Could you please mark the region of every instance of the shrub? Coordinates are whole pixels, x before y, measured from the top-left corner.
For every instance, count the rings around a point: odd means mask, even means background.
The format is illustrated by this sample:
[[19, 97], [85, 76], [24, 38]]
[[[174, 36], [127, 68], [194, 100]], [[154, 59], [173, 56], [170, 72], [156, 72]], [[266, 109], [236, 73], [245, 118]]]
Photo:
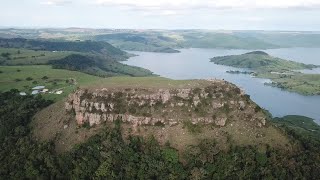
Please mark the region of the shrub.
[[155, 124], [155, 126], [164, 127], [166, 125], [160, 121], [157, 121]]
[[82, 126], [83, 128], [90, 129], [91, 127], [89, 122], [84, 122]]
[[187, 127], [185, 128], [187, 128], [189, 132], [194, 133], [201, 133], [201, 129], [202, 130], [200, 125], [196, 124], [194, 124], [189, 120], [185, 120], [187, 121], [183, 121], [183, 128]]
[[27, 77], [26, 80], [29, 81], [33, 80], [33, 78], [29, 77]]
[[257, 105], [254, 110], [256, 111], [254, 112], [258, 112], [262, 110], [260, 106]]
[[41, 79], [45, 80], [49, 79], [47, 76], [43, 76]]
[[7, 52], [5, 53], [1, 53], [1, 56], [5, 58], [9, 58], [9, 57], [11, 54]]

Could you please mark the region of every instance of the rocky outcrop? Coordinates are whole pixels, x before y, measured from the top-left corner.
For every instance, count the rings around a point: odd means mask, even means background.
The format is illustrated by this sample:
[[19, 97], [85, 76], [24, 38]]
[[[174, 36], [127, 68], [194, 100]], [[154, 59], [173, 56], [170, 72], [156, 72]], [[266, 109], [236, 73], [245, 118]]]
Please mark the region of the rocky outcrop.
[[78, 125], [82, 125], [87, 123], [91, 126], [100, 124], [106, 122], [111, 122], [118, 120], [138, 126], [144, 125], [159, 126], [173, 126], [186, 121], [190, 121], [194, 124], [213, 124], [222, 127], [226, 125], [229, 121], [246, 120], [252, 122], [257, 126], [262, 128], [266, 123], [264, 114], [255, 113], [253, 107], [257, 106], [248, 99], [240, 89], [233, 85], [224, 81], [211, 81], [211, 84], [205, 87], [192, 88], [160, 89], [147, 89], [141, 88], [129, 89], [107, 89], [105, 88], [91, 91], [82, 89], [78, 90], [69, 96], [65, 104], [66, 111], [74, 115]]

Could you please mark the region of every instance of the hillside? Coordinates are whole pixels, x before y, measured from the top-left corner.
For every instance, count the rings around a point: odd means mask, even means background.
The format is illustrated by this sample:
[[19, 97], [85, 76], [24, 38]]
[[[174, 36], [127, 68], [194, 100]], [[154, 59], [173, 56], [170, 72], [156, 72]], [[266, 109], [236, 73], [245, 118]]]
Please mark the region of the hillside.
[[[240, 55], [236, 55], [215, 57], [210, 60], [216, 64], [230, 66], [238, 68], [243, 68], [255, 71], [254, 73], [247, 73], [248, 74], [252, 74], [260, 78], [267, 78], [272, 80], [273, 82], [264, 84], [269, 85], [293, 92], [296, 92], [305, 95], [320, 95], [320, 74], [304, 74], [295, 70], [310, 69], [315, 68], [320, 66], [309, 64], [305, 64], [292, 61], [286, 60], [271, 56], [264, 52], [260, 51], [255, 51]], [[229, 73], [246, 73], [246, 72], [229, 71]]]
[[[143, 79], [135, 78], [129, 83], [120, 79], [115, 79], [114, 84], [107, 81], [103, 83], [99, 81], [100, 87], [93, 84], [78, 90], [69, 96], [63, 108], [62, 101], [38, 114], [34, 123], [35, 131], [35, 135], [42, 140], [48, 140], [54, 138], [58, 133], [60, 138], [56, 139], [57, 151], [64, 151], [70, 149], [74, 144], [82, 142], [86, 139], [78, 139], [81, 137], [89, 137], [97, 133], [106, 124], [111, 124], [118, 119], [123, 122], [124, 134], [138, 135], [145, 137], [152, 135], [163, 145], [168, 142], [175, 148], [182, 152], [188, 146], [198, 142], [202, 138], [214, 138], [222, 149], [228, 148], [225, 143], [230, 142], [242, 145], [267, 144], [274, 147], [283, 148], [287, 140], [282, 134], [268, 124], [268, 117], [263, 110], [249, 99], [240, 89], [233, 85], [224, 81], [217, 80], [179, 81], [164, 79], [153, 79], [154, 83], [146, 83]], [[77, 130], [77, 126], [92, 127], [88, 130], [82, 129]], [[65, 130], [61, 129], [65, 124], [69, 127]], [[277, 142], [272, 141], [271, 139], [277, 139]], [[59, 114], [59, 116], [51, 116], [54, 114]]]
[[[149, 179], [155, 178], [166, 179], [229, 179], [284, 178], [282, 179], [301, 178], [307, 179], [318, 176], [320, 160], [318, 154], [319, 143], [313, 141], [314, 137], [303, 138], [303, 134], [295, 134], [295, 131], [287, 131], [285, 126], [273, 125], [268, 115], [254, 103], [237, 87], [227, 82], [219, 80], [187, 80], [179, 81], [156, 77], [150, 78], [132, 78], [118, 77], [98, 80], [95, 84], [88, 84], [75, 91], [68, 98], [48, 106], [52, 102], [43, 100], [40, 96], [19, 96], [15, 90], [0, 94], [0, 124], [2, 129], [0, 139], [2, 147], [0, 151], [1, 162], [0, 177], [22, 179], [27, 178], [34, 179], [40, 177], [47, 179]], [[318, 131], [320, 127], [305, 119], [304, 123], [294, 123], [314, 132]]]
[[172, 48], [176, 46], [176, 42], [172, 39], [168, 37], [162, 36], [158, 34], [148, 33], [116, 33], [114, 34], [105, 34], [97, 35], [92, 39], [99, 41], [105, 41], [110, 43], [116, 47], [120, 48], [121, 49], [135, 51], [157, 52], [168, 53], [178, 53], [179, 51]]
[[184, 40], [181, 42], [183, 47], [202, 48], [216, 48], [237, 49], [267, 49], [276, 48], [279, 46], [274, 45], [271, 43], [265, 42], [255, 38], [254, 37], [244, 38], [234, 35], [236, 34], [228, 33], [214, 32], [192, 31], [180, 33]]
[[30, 65], [52, 65], [54, 68], [65, 69], [82, 72], [93, 75], [102, 77], [121, 76], [154, 76], [151, 71], [138, 67], [126, 65], [119, 62], [121, 60], [125, 60], [128, 58], [129, 54], [116, 48], [109, 44], [104, 42], [82, 41], [58, 41], [30, 40], [18, 38], [16, 39], [0, 39], [0, 65], [3, 66]]
[[211, 32], [190, 30], [191, 31], [181, 31], [149, 32], [128, 32], [124, 33], [104, 34], [98, 35], [93, 38], [95, 40], [99, 40], [106, 41], [117, 47], [121, 49], [141, 51], [164, 52], [179, 52], [172, 49], [173, 48], [217, 48], [240, 49], [259, 49], [274, 48], [279, 47], [269, 43], [267, 43], [255, 38], [244, 38], [238, 37], [232, 34], [224, 33]]
[[[81, 88], [72, 94], [63, 102], [58, 102], [38, 113], [32, 123], [34, 136], [41, 142], [52, 139], [58, 152], [77, 153], [82, 150], [91, 152], [85, 155], [91, 168], [86, 170], [86, 175], [94, 172], [94, 176], [111, 178], [106, 171], [111, 170], [115, 173], [114, 177], [140, 177], [149, 178], [153, 176], [167, 178], [166, 171], [170, 176], [181, 177], [186, 177], [186, 179], [214, 177], [218, 178], [243, 177], [302, 177], [315, 176], [303, 172], [302, 168], [307, 166], [308, 160], [299, 161], [303, 156], [314, 157], [311, 155], [299, 154], [307, 150], [298, 141], [286, 133], [282, 127], [277, 128], [269, 120], [268, 115], [255, 104], [236, 86], [221, 80], [190, 80], [178, 81], [160, 78], [155, 78], [150, 81], [144, 78], [133, 78], [126, 80], [118, 77], [111, 82], [105, 81], [98, 82], [100, 86], [91, 85]], [[309, 167], [316, 171], [318, 160], [313, 158], [314, 162]], [[125, 170], [122, 175], [122, 168], [128, 168], [133, 166], [137, 169], [129, 172]], [[159, 161], [167, 165], [163, 167], [158, 165]], [[249, 161], [252, 163], [245, 166], [241, 164]], [[139, 174], [140, 168], [144, 169], [143, 174]], [[151, 168], [142, 168], [153, 164]], [[159, 169], [154, 173], [153, 168]], [[241, 173], [244, 169], [247, 173]], [[78, 147], [77, 151], [72, 149]], [[82, 166], [78, 163], [76, 167]], [[262, 169], [268, 171], [263, 173]]]
[[49, 64], [53, 65], [53, 68], [62, 69], [66, 69], [74, 71], [78, 71], [93, 75], [104, 77], [118, 76], [120, 75], [129, 76], [133, 76], [137, 77], [142, 76], [153, 76], [153, 73], [149, 70], [138, 67], [126, 65], [114, 60], [106, 60], [97, 56], [89, 56], [73, 54], [66, 57], [62, 59], [49, 61]]
[[18, 38], [10, 39], [0, 38], [0, 48], [19, 48], [32, 50], [53, 51], [69, 51], [87, 53], [91, 53], [100, 55], [115, 59], [116, 60], [124, 60], [129, 57], [126, 52], [120, 50], [105, 42], [85, 41], [67, 41], [55, 40], [33, 39], [28, 39]]
[[277, 126], [283, 128], [296, 139], [301, 139], [301, 143], [306, 147], [310, 149], [313, 149], [318, 150], [316, 144], [320, 144], [320, 126], [316, 123], [310, 118], [302, 116], [289, 115], [281, 118], [275, 118], [271, 121]]
[[55, 52], [49, 51], [31, 50], [19, 48], [0, 48], [0, 65], [8, 66], [21, 65], [42, 65], [47, 64], [51, 60], [61, 59], [69, 55], [74, 54], [82, 54], [78, 52], [66, 51]]
[[315, 48], [320, 47], [320, 34], [318, 33], [306, 33], [302, 32], [302, 33], [297, 32], [285, 33], [276, 33], [272, 32], [274, 33], [263, 33], [256, 35], [256, 38], [263, 41], [270, 43], [275, 44], [282, 47], [302, 47]]

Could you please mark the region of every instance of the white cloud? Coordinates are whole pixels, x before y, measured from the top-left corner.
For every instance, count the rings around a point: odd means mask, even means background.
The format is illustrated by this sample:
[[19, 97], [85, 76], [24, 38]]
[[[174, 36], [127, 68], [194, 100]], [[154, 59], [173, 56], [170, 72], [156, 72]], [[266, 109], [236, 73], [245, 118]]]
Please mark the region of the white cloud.
[[51, 6], [63, 6], [69, 4], [73, 3], [71, 2], [73, 1], [65, 0], [49, 0], [45, 1], [42, 1], [41, 4]]
[[197, 9], [201, 8], [212, 9], [249, 9], [272, 8], [300, 8], [307, 9], [320, 8], [320, 0], [95, 0], [96, 4], [108, 6], [112, 6], [129, 7], [133, 9], [150, 10], [166, 10]]

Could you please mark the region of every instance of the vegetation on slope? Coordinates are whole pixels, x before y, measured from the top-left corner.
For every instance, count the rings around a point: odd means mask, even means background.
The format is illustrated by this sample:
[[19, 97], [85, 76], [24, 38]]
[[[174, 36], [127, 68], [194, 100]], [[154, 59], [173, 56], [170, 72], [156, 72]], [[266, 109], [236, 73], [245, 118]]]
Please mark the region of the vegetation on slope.
[[183, 47], [204, 48], [217, 48], [238, 49], [267, 49], [275, 48], [279, 47], [270, 43], [267, 43], [255, 38], [251, 37], [242, 38], [230, 33], [205, 32], [197, 31], [190, 31], [192, 32], [187, 32], [181, 33], [181, 36], [183, 36], [184, 41], [181, 43]]
[[53, 102], [44, 100], [40, 96], [36, 97], [30, 96], [22, 96], [18, 95], [18, 90], [12, 90], [4, 93], [0, 93], [0, 112], [1, 116], [0, 123], [0, 143], [2, 144], [6, 137], [12, 136], [16, 133], [26, 133], [27, 128], [25, 128], [30, 122], [33, 115], [38, 111], [44, 107], [48, 106], [48, 105]]
[[[153, 74], [151, 71], [138, 67], [126, 65], [117, 61], [119, 60], [123, 60], [127, 57], [126, 53], [116, 48], [115, 48], [108, 44], [107, 49], [104, 48], [100, 49], [95, 47], [95, 42], [86, 42], [82, 45], [79, 46], [73, 43], [83, 43], [81, 42], [58, 42], [64, 44], [63, 46], [57, 46], [58, 47], [63, 49], [63, 51], [48, 51], [48, 49], [55, 47], [57, 42], [46, 41], [14, 39], [10, 41], [14, 42], [12, 46], [17, 47], [21, 47], [33, 49], [42, 48], [46, 50], [34, 50], [15, 48], [0, 48], [0, 65], [10, 66], [15, 65], [53, 65], [54, 68], [66, 69], [70, 70], [83, 72], [89, 74], [103, 77], [118, 76], [122, 75], [129, 76], [152, 76]], [[37, 42], [37, 45], [34, 45], [27, 47], [29, 42]], [[12, 47], [9, 45], [5, 47]], [[84, 45], [88, 47], [81, 47]], [[100, 51], [98, 53], [95, 49]], [[100, 44], [104, 44], [102, 41]], [[69, 50], [75, 50], [73, 51], [67, 51]], [[1, 38], [0, 43], [1, 45]]]
[[127, 59], [127, 53], [119, 49], [114, 47], [108, 43], [104, 42], [86, 41], [60, 41], [54, 40], [32, 39], [25, 39], [21, 38], [9, 39], [0, 38], [0, 47], [5, 48], [20, 48], [32, 50], [53, 51], [70, 51], [87, 53], [91, 53], [98, 54], [111, 57], [115, 59], [116, 60], [125, 60], [126, 57]]
[[95, 40], [108, 42], [117, 47], [121, 49], [137, 51], [144, 51], [170, 53], [178, 53], [179, 51], [172, 48], [170, 47], [174, 47], [176, 43], [175, 43], [174, 39], [172, 39], [168, 37], [160, 36], [156, 34], [150, 33], [117, 33], [113, 34], [104, 34], [95, 36], [94, 39]]
[[[210, 140], [201, 140], [198, 145], [188, 147], [184, 152], [179, 152], [171, 147], [168, 143], [162, 147], [154, 138], [146, 138], [131, 136], [125, 140], [121, 130], [122, 126], [117, 120], [114, 127], [106, 127], [101, 134], [95, 135], [86, 142], [74, 147], [71, 151], [61, 154], [54, 152], [54, 145], [49, 142], [37, 142], [30, 133], [31, 128], [28, 124], [36, 110], [50, 103], [40, 99], [28, 96], [24, 97], [17, 95], [17, 90], [0, 94], [0, 107], [2, 111], [0, 118], [2, 128], [10, 130], [1, 141], [0, 158], [0, 177], [8, 179], [273, 179], [277, 178], [286, 179], [314, 179], [320, 176], [319, 142], [313, 141], [313, 137], [304, 138], [298, 132], [294, 137], [291, 132], [287, 134], [292, 137], [292, 144], [298, 144], [303, 143], [301, 147], [290, 152], [283, 151], [267, 147], [264, 151], [255, 146], [232, 146], [226, 151], [220, 151], [215, 142]], [[312, 146], [303, 146], [311, 142]], [[15, 123], [21, 121], [25, 123]], [[24, 103], [26, 106], [19, 105]]]
[[287, 133], [294, 137], [295, 138], [299, 139], [304, 147], [309, 149], [318, 150], [320, 142], [320, 126], [316, 123], [315, 123], [313, 119], [307, 117], [294, 115], [290, 115], [280, 118], [274, 118], [272, 122], [276, 124], [278, 126], [285, 129]]
[[126, 65], [113, 60], [106, 61], [106, 60], [101, 58], [97, 56], [89, 56], [73, 54], [59, 60], [52, 60], [48, 63], [53, 65], [53, 68], [62, 69], [66, 69], [70, 70], [83, 72], [89, 74], [104, 77], [108, 77], [120, 75], [133, 76], [152, 76], [153, 74], [151, 71], [138, 67]]
[[303, 74], [294, 70], [310, 69], [315, 68], [320, 66], [309, 64], [305, 64], [273, 57], [264, 52], [260, 51], [255, 51], [240, 55], [236, 55], [215, 57], [210, 60], [216, 64], [230, 66], [240, 68], [246, 68], [255, 71], [255, 75], [260, 78], [267, 78], [272, 80], [272, 83], [267, 83], [265, 84], [281, 88], [290, 91], [299, 93], [305, 95], [315, 95], [320, 94], [320, 75], [316, 74]]
[[267, 78], [272, 80], [272, 82], [264, 84], [268, 85], [286, 90], [292, 92], [297, 92], [304, 95], [320, 95], [320, 74], [305, 74], [301, 73], [285, 74], [279, 74], [261, 73], [263, 74], [258, 74], [257, 78], [258, 77]]
[[274, 33], [266, 33], [256, 34], [255, 37], [260, 40], [270, 43], [275, 44], [282, 47], [302, 47], [313, 48], [320, 47], [320, 34], [318, 33], [308, 33], [302, 32], [282, 33], [278, 33], [272, 32]]
[[74, 54], [81, 54], [77, 52], [65, 51], [54, 52], [50, 51], [41, 51], [37, 50], [37, 51], [33, 50], [13, 48], [0, 48], [0, 65], [6, 65], [10, 66], [19, 65], [41, 65], [48, 64], [48, 61], [52, 60], [61, 59], [69, 55]]
[[218, 48], [241, 49], [259, 49], [274, 48], [279, 47], [262, 41], [252, 37], [248, 38], [244, 38], [236, 36], [232, 34], [226, 33], [211, 32], [201, 31], [182, 31], [146, 32], [128, 32], [122, 33], [104, 34], [98, 35], [93, 38], [96, 40], [101, 40], [106, 41], [122, 49], [131, 50], [143, 51], [162, 52], [176, 52], [171, 48]]

